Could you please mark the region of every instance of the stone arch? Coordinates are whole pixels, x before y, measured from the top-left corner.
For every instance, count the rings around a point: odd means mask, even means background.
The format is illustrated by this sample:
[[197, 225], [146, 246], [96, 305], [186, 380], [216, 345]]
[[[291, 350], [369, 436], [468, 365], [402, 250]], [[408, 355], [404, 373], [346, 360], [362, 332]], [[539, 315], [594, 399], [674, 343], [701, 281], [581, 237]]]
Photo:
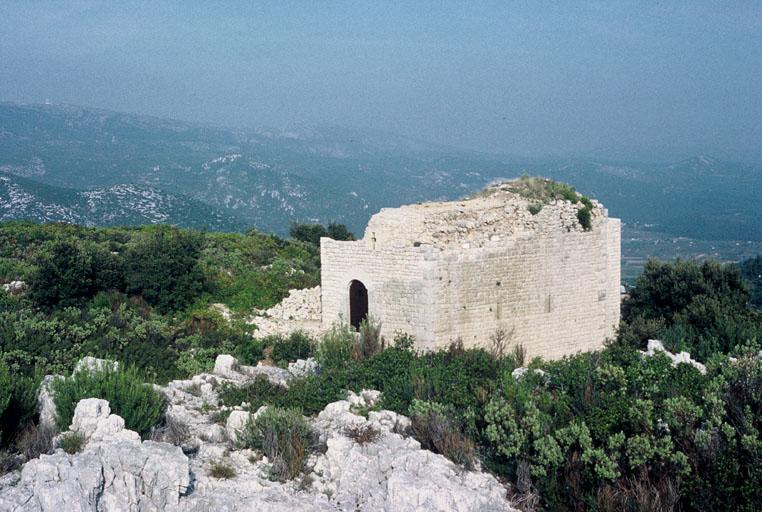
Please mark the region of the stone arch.
[[360, 324], [368, 315], [368, 291], [366, 286], [359, 280], [352, 280], [349, 285], [350, 324], [354, 329], [359, 329]]

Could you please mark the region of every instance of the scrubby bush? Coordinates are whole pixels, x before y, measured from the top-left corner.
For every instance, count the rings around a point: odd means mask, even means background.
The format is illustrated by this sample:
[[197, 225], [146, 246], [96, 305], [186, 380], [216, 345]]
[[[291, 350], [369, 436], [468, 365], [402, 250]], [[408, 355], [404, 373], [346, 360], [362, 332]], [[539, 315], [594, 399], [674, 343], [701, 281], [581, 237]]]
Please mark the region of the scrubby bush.
[[580, 225], [586, 232], [592, 229], [592, 218], [591, 209], [585, 206], [577, 210], [577, 218]]
[[[2, 417], [11, 399], [11, 381], [8, 369], [0, 353], [0, 418]], [[0, 424], [0, 438], [2, 435], [2, 431], [5, 426], [6, 425]]]
[[275, 336], [272, 341], [272, 345], [271, 359], [278, 364], [284, 364], [295, 361], [298, 359], [305, 359], [312, 356], [313, 348], [313, 341], [307, 334], [302, 331], [295, 331], [290, 333], [287, 337], [281, 336]]
[[461, 465], [467, 469], [472, 469], [476, 459], [474, 443], [463, 434], [459, 425], [452, 419], [454, 415], [450, 408], [438, 403], [418, 400], [413, 400], [409, 412], [413, 434], [423, 448], [439, 453], [456, 463]]
[[205, 289], [205, 277], [199, 262], [204, 241], [200, 234], [171, 228], [160, 228], [148, 236], [127, 247], [124, 255], [125, 269], [125, 281], [127, 294], [138, 294], [149, 303], [164, 312], [181, 309], [187, 306]]
[[371, 315], [369, 315], [361, 321], [359, 328], [359, 335], [353, 353], [354, 359], [364, 359], [372, 356], [384, 349], [384, 341], [381, 335], [381, 323]]
[[149, 384], [145, 384], [143, 378], [135, 368], [131, 367], [123, 370], [81, 371], [70, 377], [57, 380], [51, 385], [57, 410], [57, 425], [62, 430], [66, 430], [71, 423], [76, 406], [79, 401], [86, 398], [100, 398], [108, 401], [112, 412], [122, 417], [125, 421], [126, 428], [134, 430], [144, 437], [149, 435], [152, 428], [160, 423], [163, 418], [166, 407], [166, 399]]
[[316, 349], [315, 358], [321, 366], [328, 369], [332, 369], [344, 367], [351, 360], [355, 343], [355, 336], [348, 324], [340, 322], [334, 324], [331, 328], [322, 338]]
[[210, 467], [209, 473], [213, 478], [220, 479], [230, 479], [235, 478], [237, 474], [234, 467], [227, 463], [220, 461], [215, 461]]
[[81, 451], [84, 445], [84, 439], [81, 434], [74, 432], [68, 432], [63, 434], [59, 440], [59, 444], [60, 448], [64, 450], [68, 454], [72, 455]]
[[298, 409], [284, 409], [277, 407], [269, 407], [254, 419], [250, 419], [244, 428], [240, 437], [243, 445], [249, 448], [261, 450], [272, 463], [272, 475], [279, 480], [283, 481], [292, 479], [302, 472], [309, 451], [311, 432], [309, 424]]
[[344, 435], [348, 437], [357, 443], [363, 445], [374, 442], [380, 438], [381, 432], [369, 424], [361, 424], [350, 426], [344, 429]]

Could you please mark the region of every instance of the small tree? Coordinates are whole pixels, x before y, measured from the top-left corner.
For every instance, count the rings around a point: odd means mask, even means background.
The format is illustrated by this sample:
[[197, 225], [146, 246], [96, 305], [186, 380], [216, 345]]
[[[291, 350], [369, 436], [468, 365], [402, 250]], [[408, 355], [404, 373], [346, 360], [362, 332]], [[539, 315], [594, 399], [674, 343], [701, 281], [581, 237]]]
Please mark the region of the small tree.
[[205, 288], [204, 275], [199, 263], [204, 238], [197, 233], [170, 228], [163, 228], [151, 234], [146, 238], [131, 246], [125, 253], [125, 280], [127, 293], [140, 295], [150, 304], [165, 312], [181, 309], [190, 304]]

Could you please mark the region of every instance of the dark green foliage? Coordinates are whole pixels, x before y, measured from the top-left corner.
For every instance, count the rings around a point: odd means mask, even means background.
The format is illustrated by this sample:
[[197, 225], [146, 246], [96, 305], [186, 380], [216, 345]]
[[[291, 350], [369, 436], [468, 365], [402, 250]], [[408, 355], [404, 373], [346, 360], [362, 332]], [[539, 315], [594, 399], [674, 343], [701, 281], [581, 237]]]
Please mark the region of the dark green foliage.
[[224, 383], [219, 393], [222, 403], [230, 406], [235, 405], [239, 405], [244, 402], [248, 402], [251, 410], [255, 411], [263, 405], [278, 403], [280, 398], [287, 393], [286, 388], [271, 383], [266, 376], [258, 376], [254, 381], [243, 386], [235, 385]]
[[762, 256], [759, 255], [754, 258], [750, 258], [740, 263], [740, 267], [743, 277], [747, 280], [750, 285], [751, 294], [749, 300], [751, 305], [758, 308], [762, 308]]
[[293, 223], [289, 230], [289, 235], [294, 239], [315, 245], [319, 245], [321, 237], [328, 237], [338, 241], [355, 240], [354, 235], [349, 231], [345, 225], [336, 223], [330, 223], [327, 228], [320, 224]]
[[71, 455], [79, 452], [82, 450], [84, 443], [84, 439], [81, 434], [73, 432], [69, 432], [63, 435], [62, 435], [59, 441], [59, 445], [66, 453]]
[[738, 267], [710, 261], [699, 264], [694, 262], [682, 261], [667, 263], [651, 260], [646, 264], [643, 274], [637, 279], [630, 298], [623, 306], [623, 325], [620, 331], [619, 340], [635, 346], [643, 346], [648, 337], [663, 339], [670, 349], [676, 351], [685, 350], [701, 361], [706, 361], [714, 352], [729, 353], [736, 347], [762, 339], [762, 314], [748, 309], [749, 291]]
[[355, 236], [348, 229], [344, 224], [333, 223], [329, 223], [326, 230], [327, 236], [335, 240], [340, 241], [350, 241], [355, 240]]
[[59, 241], [52, 244], [49, 250], [38, 258], [35, 262], [37, 270], [31, 275], [29, 296], [36, 303], [42, 306], [54, 306], [60, 304], [72, 303], [87, 296], [91, 293], [92, 283], [92, 270], [88, 260], [78, 243], [70, 241]]
[[435, 402], [429, 402], [414, 400], [409, 412], [413, 434], [423, 448], [439, 453], [456, 463], [461, 465], [467, 469], [472, 469], [476, 459], [474, 443], [462, 433], [462, 428], [452, 419], [454, 415], [451, 408]]
[[[2, 417], [10, 401], [12, 393], [11, 390], [11, 381], [10, 374], [7, 367], [0, 354], [0, 418]], [[5, 426], [4, 423], [0, 423], [0, 436], [2, 436], [2, 431]]]
[[246, 337], [235, 344], [235, 353], [240, 362], [249, 365], [254, 365], [268, 356], [277, 365], [283, 366], [298, 359], [305, 359], [312, 356], [314, 342], [306, 333], [299, 331], [293, 331], [288, 336], [280, 335], [274, 335], [258, 338]]
[[191, 303], [205, 288], [205, 277], [199, 264], [204, 241], [202, 234], [170, 228], [158, 229], [146, 238], [128, 247], [124, 257], [125, 261], [125, 281], [127, 293], [140, 295], [147, 302], [163, 312], [182, 309]]
[[70, 425], [77, 403], [84, 398], [100, 398], [108, 401], [112, 412], [124, 418], [126, 428], [136, 431], [145, 437], [150, 433], [151, 429], [162, 421], [166, 406], [166, 399], [149, 384], [145, 384], [145, 379], [134, 367], [125, 370], [113, 371], [81, 371], [72, 376], [54, 382], [52, 388], [58, 415], [57, 422], [60, 430], [66, 430]]
[[277, 363], [286, 363], [295, 361], [298, 359], [306, 359], [312, 355], [313, 347], [313, 343], [310, 337], [302, 331], [294, 331], [286, 337], [276, 337], [272, 344], [271, 359]]
[[265, 411], [259, 414], [256, 419], [249, 421], [240, 436], [242, 444], [248, 448], [261, 450], [272, 463], [272, 476], [279, 480], [283, 481], [292, 479], [302, 472], [309, 451], [311, 432], [309, 424], [298, 409], [284, 409], [277, 407], [268, 407]]
[[577, 210], [577, 218], [580, 224], [585, 231], [588, 231], [592, 229], [592, 218], [591, 209], [585, 206]]

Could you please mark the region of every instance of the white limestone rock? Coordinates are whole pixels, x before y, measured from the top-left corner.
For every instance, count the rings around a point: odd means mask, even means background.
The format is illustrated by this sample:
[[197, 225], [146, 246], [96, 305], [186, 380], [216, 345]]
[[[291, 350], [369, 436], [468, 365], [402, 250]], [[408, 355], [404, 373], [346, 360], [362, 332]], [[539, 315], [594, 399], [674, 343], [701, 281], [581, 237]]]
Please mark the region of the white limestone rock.
[[684, 351], [676, 354], [667, 351], [663, 344], [660, 340], [654, 340], [652, 339], [647, 342], [647, 351], [640, 351], [642, 356], [652, 356], [658, 353], [663, 353], [672, 360], [672, 367], [682, 363], [685, 364], [689, 364], [695, 367], [700, 373], [705, 374], [707, 370], [705, 365], [692, 359], [689, 353]]
[[15, 280], [8, 283], [2, 285], [2, 289], [6, 292], [12, 295], [17, 295], [23, 293], [27, 286], [25, 282], [20, 280]]
[[239, 440], [239, 434], [241, 433], [252, 416], [249, 412], [241, 410], [233, 410], [230, 414], [227, 419], [225, 428], [228, 438], [232, 443], [237, 444]]
[[305, 359], [299, 359], [294, 362], [288, 364], [288, 371], [296, 378], [301, 378], [316, 374], [318, 372], [319, 366], [317, 362], [314, 358]]
[[38, 399], [37, 408], [39, 415], [39, 426], [50, 431], [55, 431], [57, 428], [57, 410], [53, 396], [52, 386], [54, 382], [63, 377], [56, 375], [46, 375], [43, 379], [38, 389], [37, 396]]
[[214, 374], [225, 378], [234, 379], [240, 379], [239, 364], [236, 358], [227, 354], [221, 354], [216, 357], [213, 372]]
[[117, 371], [119, 368], [119, 362], [105, 359], [101, 359], [90, 356], [86, 356], [79, 360], [76, 364], [72, 373], [73, 375], [83, 371], [97, 372], [98, 371]]

